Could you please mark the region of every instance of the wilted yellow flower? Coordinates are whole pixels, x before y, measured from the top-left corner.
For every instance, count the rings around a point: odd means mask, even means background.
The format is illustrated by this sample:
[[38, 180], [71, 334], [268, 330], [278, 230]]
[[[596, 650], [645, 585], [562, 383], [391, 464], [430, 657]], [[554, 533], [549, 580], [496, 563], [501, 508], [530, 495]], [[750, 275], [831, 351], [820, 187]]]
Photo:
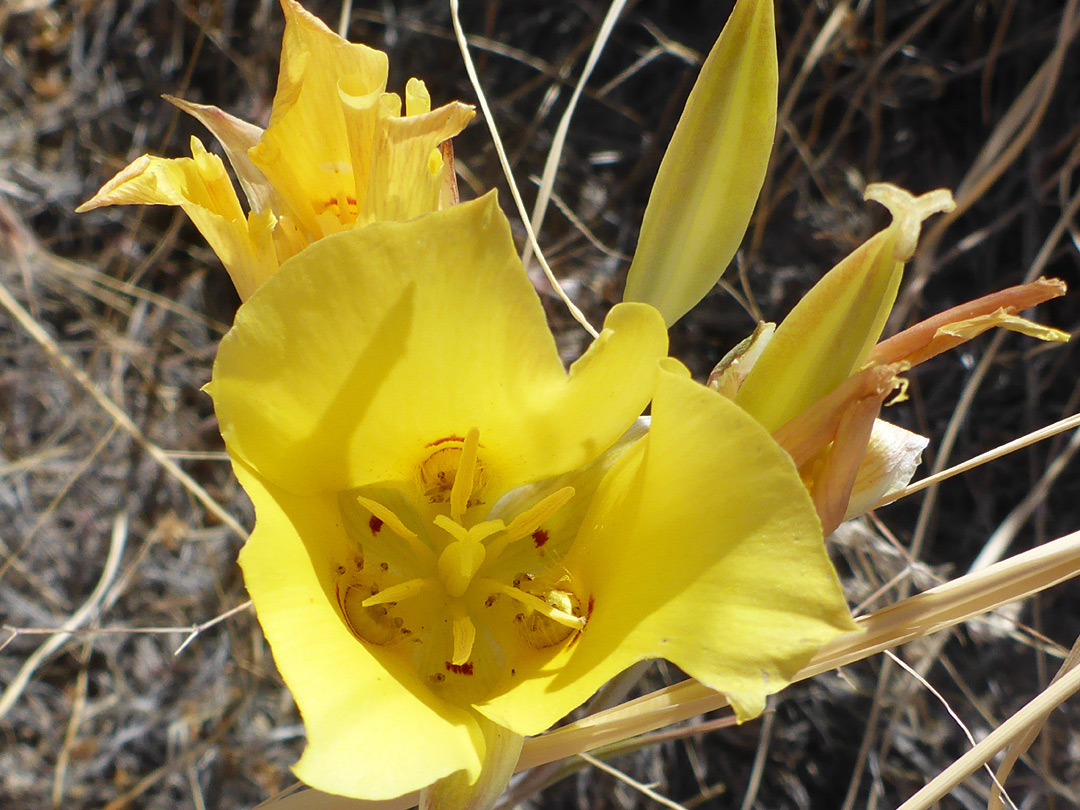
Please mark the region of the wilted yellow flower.
[[110, 180], [80, 211], [116, 204], [160, 204], [181, 206], [221, 259], [244, 300], [288, 258], [325, 236], [383, 220], [404, 221], [455, 202], [456, 188], [448, 139], [459, 133], [474, 115], [471, 107], [455, 102], [433, 110], [424, 82], [411, 78], [405, 88], [404, 115], [400, 96], [386, 92], [388, 69], [386, 53], [341, 39], [294, 0], [281, 0], [286, 19], [278, 81], [269, 125], [264, 131], [214, 107], [169, 99], [202, 122], [221, 143], [246, 195], [249, 210], [245, 215], [221, 159], [207, 151], [198, 138], [191, 138], [192, 158], [169, 159], [143, 155]]
[[927, 440], [877, 418], [887, 397], [904, 387], [900, 373], [993, 327], [1004, 327], [1046, 340], [1067, 341], [1068, 334], [1024, 320], [1015, 313], [1065, 292], [1063, 282], [1043, 280], [988, 296], [930, 319], [876, 346], [896, 297], [905, 263], [914, 253], [923, 219], [954, 206], [950, 192], [941, 189], [916, 197], [890, 184], [873, 184], [866, 196], [889, 207], [893, 222], [849, 255], [819, 281], [774, 331], [771, 324], [761, 326], [736, 358], [728, 358], [715, 372], [710, 385], [730, 397], [769, 429], [798, 465], [828, 533], [844, 519], [858, 515], [910, 481]]
[[[241, 307], [219, 350], [210, 391], [236, 473], [255, 504], [257, 524], [240, 557], [245, 579], [277, 664], [303, 714], [309, 742], [295, 772], [307, 783], [333, 793], [372, 799], [397, 796], [433, 783], [498, 795], [514, 767], [522, 736], [541, 733], [634, 661], [663, 657], [729, 698], [742, 718], [755, 715], [822, 643], [854, 628], [823, 546], [817, 514], [792, 462], [765, 429], [735, 404], [691, 380], [684, 367], [667, 358], [664, 319], [647, 304], [622, 304], [611, 310], [599, 339], [566, 373], [494, 195], [405, 223], [382, 223], [324, 239], [288, 262]], [[637, 418], [652, 399], [651, 427]]]

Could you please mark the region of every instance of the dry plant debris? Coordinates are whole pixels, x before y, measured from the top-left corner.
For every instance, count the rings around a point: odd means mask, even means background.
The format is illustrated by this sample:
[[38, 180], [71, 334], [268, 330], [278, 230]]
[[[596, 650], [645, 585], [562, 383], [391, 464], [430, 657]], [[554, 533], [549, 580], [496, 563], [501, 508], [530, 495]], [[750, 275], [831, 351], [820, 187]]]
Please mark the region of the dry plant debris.
[[[289, 784], [304, 731], [246, 603], [235, 557], [252, 516], [223, 455], [209, 401], [199, 390], [238, 301], [217, 261], [178, 211], [111, 209], [78, 218], [72, 210], [137, 153], [180, 154], [197, 127], [159, 97], [166, 92], [264, 121], [272, 94], [282, 20], [274, 2], [13, 0], [0, 5], [0, 280], [9, 305], [0, 320], [0, 675], [0, 806], [26, 808], [247, 808]], [[781, 63], [781, 127], [765, 193], [733, 274], [673, 332], [673, 351], [701, 377], [753, 324], [751, 313], [777, 319], [837, 259], [880, 224], [860, 196], [865, 183], [885, 179], [917, 191], [943, 186], [957, 189], [958, 213], [928, 234], [909, 276], [899, 315], [907, 321], [1042, 273], [1078, 286], [1080, 123], [1079, 4], [1057, 0], [925, 0], [836, 2], [780, 1], [777, 10]], [[897, 806], [971, 747], [957, 719], [979, 740], [1049, 684], [1080, 629], [1080, 600], [1075, 582], [899, 651], [948, 704], [882, 656], [785, 691], [765, 719], [739, 727], [707, 722], [656, 736], [611, 761], [619, 770], [683, 807], [884, 808]], [[540, 240], [556, 273], [593, 322], [617, 298], [654, 172], [701, 58], [722, 26], [730, 4], [642, 2], [623, 11], [573, 118]], [[1076, 433], [1051, 439], [881, 510], [873, 522], [843, 528], [832, 543], [853, 603], [865, 611], [1077, 529]], [[911, 402], [891, 409], [890, 418], [933, 438], [923, 469], [940, 469], [1076, 412], [1080, 399], [1076, 342], [1051, 350], [1006, 335], [934, 360], [912, 377]], [[596, 3], [521, 4], [488, 0], [462, 9], [482, 80], [527, 202], [532, 201], [556, 127], [608, 6]], [[352, 5], [349, 36], [390, 52], [393, 81], [424, 75], [435, 100], [473, 100], [443, 1]], [[1052, 714], [1005, 784], [1016, 806], [1074, 807], [1080, 804], [1080, 712], [1074, 700]], [[634, 808], [653, 804], [640, 788], [581, 761], [541, 769], [516, 786], [512, 797], [539, 805]], [[475, 122], [456, 142], [464, 195], [504, 183], [484, 127]], [[992, 783], [984, 772], [952, 790], [942, 807], [986, 808]], [[1042, 319], [1077, 333], [1080, 314], [1076, 293], [1047, 305]], [[569, 357], [586, 337], [552, 295], [549, 310]], [[650, 690], [678, 680], [678, 673], [656, 665], [628, 689]], [[342, 3], [312, 0], [309, 8], [336, 27]]]

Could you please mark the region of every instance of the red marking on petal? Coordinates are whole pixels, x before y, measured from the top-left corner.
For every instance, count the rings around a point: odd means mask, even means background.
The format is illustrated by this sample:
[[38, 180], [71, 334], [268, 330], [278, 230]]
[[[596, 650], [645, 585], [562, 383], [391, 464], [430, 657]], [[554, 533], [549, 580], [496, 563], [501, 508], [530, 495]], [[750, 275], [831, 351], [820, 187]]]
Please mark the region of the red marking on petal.
[[542, 529], [538, 529], [531, 534], [536, 548], [539, 548], [545, 544], [549, 539], [549, 535], [547, 531]]
[[473, 675], [473, 662], [468, 662], [458, 665], [448, 661], [444, 663], [446, 670], [452, 673], [465, 675], [469, 676]]
[[369, 518], [369, 529], [373, 535], [377, 535], [383, 526], [383, 521], [379, 518], [373, 515]]
[[425, 445], [425, 447], [432, 447], [449, 442], [464, 442], [465, 438], [454, 434], [449, 435], [449, 436], [436, 440]]

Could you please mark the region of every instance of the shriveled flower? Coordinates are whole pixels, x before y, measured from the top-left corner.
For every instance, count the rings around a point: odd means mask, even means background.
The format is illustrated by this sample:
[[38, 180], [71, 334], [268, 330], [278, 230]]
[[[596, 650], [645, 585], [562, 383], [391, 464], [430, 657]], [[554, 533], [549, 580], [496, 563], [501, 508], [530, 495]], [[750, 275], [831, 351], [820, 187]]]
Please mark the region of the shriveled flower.
[[79, 211], [120, 204], [162, 204], [182, 207], [224, 263], [242, 300], [247, 298], [281, 263], [318, 239], [377, 221], [405, 221], [457, 201], [450, 140], [474, 117], [472, 108], [457, 101], [433, 110], [425, 83], [414, 78], [406, 84], [403, 116], [400, 96], [386, 92], [388, 69], [386, 53], [343, 40], [293, 0], [281, 0], [286, 20], [278, 82], [268, 127], [264, 130], [213, 107], [170, 98], [172, 102], [201, 121], [221, 143], [243, 189], [249, 207], [246, 215], [220, 158], [207, 151], [198, 137], [191, 140], [192, 157], [172, 159], [142, 155], [111, 180]]
[[[436, 790], [497, 796], [512, 772], [523, 735], [538, 734], [588, 698], [603, 683], [635, 661], [663, 657], [729, 697], [741, 717], [754, 716], [822, 644], [854, 628], [823, 545], [815, 509], [790, 459], [761, 425], [730, 401], [692, 381], [683, 366], [667, 358], [664, 319], [647, 304], [622, 304], [611, 310], [598, 341], [566, 372], [493, 195], [405, 223], [383, 223], [327, 238], [288, 262], [245, 303], [220, 348], [210, 389], [235, 471], [256, 505], [257, 524], [240, 557], [245, 579], [277, 664], [304, 717], [309, 743], [295, 771], [308, 784], [333, 793], [368, 799], [391, 798], [437, 782]], [[652, 420], [647, 432], [637, 417], [652, 400]]]
[[1025, 320], [1016, 313], [1066, 292], [1063, 282], [1044, 279], [982, 298], [934, 317], [878, 344], [899, 288], [904, 264], [914, 253], [923, 219], [954, 206], [950, 192], [941, 189], [917, 197], [888, 183], [869, 186], [866, 196], [887, 206], [893, 217], [891, 224], [860, 246], [821, 279], [778, 327], [765, 323], [714, 371], [709, 385], [732, 399], [768, 428], [793, 458], [811, 492], [827, 533], [843, 520], [859, 515], [910, 481], [928, 440], [877, 418], [886, 399], [896, 391], [901, 398], [904, 390], [903, 372], [994, 327], [1003, 327], [1048, 341], [1065, 341], [1069, 334]]

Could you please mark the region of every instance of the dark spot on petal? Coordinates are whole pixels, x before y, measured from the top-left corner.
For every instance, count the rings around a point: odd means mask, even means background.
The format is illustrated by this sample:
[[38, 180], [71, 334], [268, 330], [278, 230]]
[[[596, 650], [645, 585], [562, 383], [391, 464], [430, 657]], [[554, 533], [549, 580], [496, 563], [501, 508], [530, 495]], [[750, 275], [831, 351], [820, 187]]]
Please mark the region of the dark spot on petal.
[[382, 562], [379, 566], [380, 570], [384, 572], [388, 571], [389, 566], [387, 562]]
[[465, 675], [469, 676], [473, 675], [473, 662], [468, 662], [458, 665], [448, 661], [444, 663], [446, 670], [452, 673]]
[[539, 548], [545, 544], [549, 540], [549, 535], [547, 531], [542, 529], [538, 529], [532, 533], [532, 537], [535, 547]]
[[374, 515], [372, 515], [369, 520], [369, 529], [373, 535], [377, 535], [383, 526], [383, 521]]

